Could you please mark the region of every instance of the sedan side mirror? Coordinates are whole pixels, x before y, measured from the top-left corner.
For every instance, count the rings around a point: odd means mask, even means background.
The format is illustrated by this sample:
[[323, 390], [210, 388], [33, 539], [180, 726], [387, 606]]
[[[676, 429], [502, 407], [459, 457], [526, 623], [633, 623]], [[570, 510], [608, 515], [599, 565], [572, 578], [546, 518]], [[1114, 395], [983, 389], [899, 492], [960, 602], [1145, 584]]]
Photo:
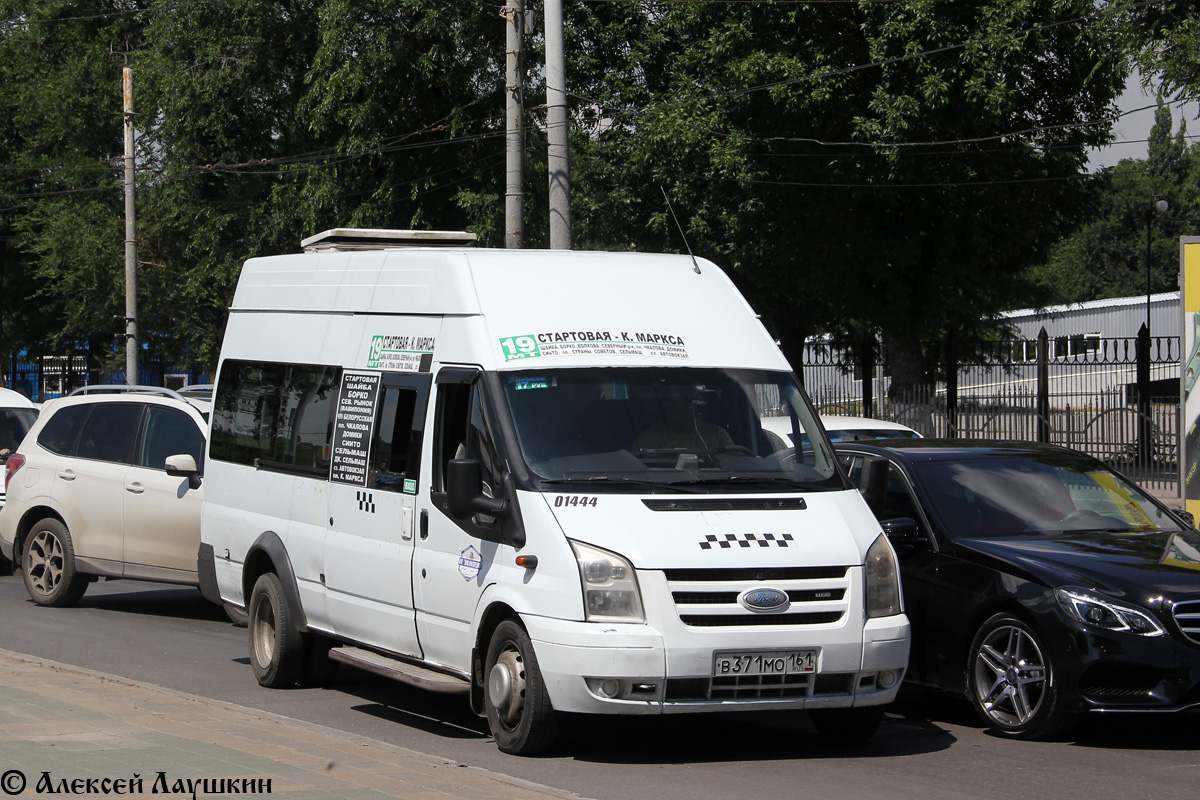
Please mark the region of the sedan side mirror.
[[922, 540], [919, 534], [919, 528], [917, 522], [909, 517], [884, 520], [880, 522], [883, 532], [894, 545], [911, 545], [916, 544]]
[[165, 471], [167, 475], [175, 477], [187, 477], [189, 489], [198, 489], [201, 485], [201, 480], [196, 462], [193, 456], [189, 454], [178, 454], [169, 456], [165, 460]]
[[1173, 511], [1177, 517], [1188, 527], [1194, 529], [1196, 528], [1195, 517], [1191, 512], [1185, 510], [1177, 509]]

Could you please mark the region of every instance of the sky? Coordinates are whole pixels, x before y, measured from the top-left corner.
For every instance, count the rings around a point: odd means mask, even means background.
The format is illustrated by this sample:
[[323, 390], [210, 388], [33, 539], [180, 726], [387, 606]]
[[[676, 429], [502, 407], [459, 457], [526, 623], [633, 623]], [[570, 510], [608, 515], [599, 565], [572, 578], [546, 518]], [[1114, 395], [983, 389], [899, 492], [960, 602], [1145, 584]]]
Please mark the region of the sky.
[[[1131, 112], [1120, 118], [1114, 128], [1115, 144], [1091, 151], [1089, 166], [1091, 170], [1114, 165], [1124, 158], [1145, 158], [1147, 154], [1147, 139], [1154, 120], [1156, 98], [1152, 94], [1148, 96], [1141, 90], [1139, 74], [1133, 73], [1124, 92], [1117, 102], [1122, 112]], [[1200, 110], [1196, 102], [1172, 106], [1173, 119], [1172, 132], [1178, 130], [1180, 120], [1186, 115], [1188, 136], [1200, 135], [1200, 122], [1197, 118]]]

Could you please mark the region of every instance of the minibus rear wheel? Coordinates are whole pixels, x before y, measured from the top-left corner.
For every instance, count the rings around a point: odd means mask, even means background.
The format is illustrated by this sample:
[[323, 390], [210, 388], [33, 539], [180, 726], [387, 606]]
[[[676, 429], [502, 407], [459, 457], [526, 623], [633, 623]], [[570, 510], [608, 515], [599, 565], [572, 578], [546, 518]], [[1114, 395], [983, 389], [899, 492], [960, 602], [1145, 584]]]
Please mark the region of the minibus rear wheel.
[[265, 573], [258, 578], [251, 593], [248, 615], [250, 660], [259, 684], [271, 688], [291, 687], [297, 683], [305, 658], [305, 643], [303, 635], [294, 625], [293, 620], [295, 612], [290, 608], [280, 580], [274, 573]]
[[489, 727], [498, 747], [502, 752], [518, 755], [534, 755], [552, 746], [557, 737], [560, 720], [550, 701], [529, 636], [521, 624], [514, 619], [506, 619], [499, 624], [492, 635], [488, 649], [484, 677], [484, 704]]

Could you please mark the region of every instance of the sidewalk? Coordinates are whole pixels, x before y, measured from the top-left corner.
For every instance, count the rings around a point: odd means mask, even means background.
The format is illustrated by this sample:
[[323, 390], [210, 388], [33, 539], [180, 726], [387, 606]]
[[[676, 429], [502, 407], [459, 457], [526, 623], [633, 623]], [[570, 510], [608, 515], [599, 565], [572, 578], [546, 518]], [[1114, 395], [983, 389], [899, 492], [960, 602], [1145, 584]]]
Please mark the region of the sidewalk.
[[95, 795], [239, 796], [285, 798], [384, 798], [506, 800], [533, 798], [580, 798], [574, 794], [318, 725], [0, 649], [0, 796]]

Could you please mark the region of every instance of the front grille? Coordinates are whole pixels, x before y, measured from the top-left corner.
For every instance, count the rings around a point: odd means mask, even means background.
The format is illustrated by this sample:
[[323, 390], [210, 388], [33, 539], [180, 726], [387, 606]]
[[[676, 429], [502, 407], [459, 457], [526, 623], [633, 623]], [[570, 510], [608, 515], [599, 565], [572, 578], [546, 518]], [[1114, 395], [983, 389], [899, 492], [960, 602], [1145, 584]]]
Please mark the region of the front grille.
[[684, 624], [695, 627], [762, 626], [782, 626], [828, 624], [840, 620], [843, 614], [840, 610], [835, 612], [809, 613], [782, 613], [778, 614], [750, 613], [746, 615], [691, 615], [681, 614], [680, 617]]
[[[682, 623], [690, 627], [805, 626], [837, 623], [849, 611], [850, 571], [846, 566], [806, 568], [754, 568], [666, 570], [665, 574], [676, 610]], [[763, 587], [774, 588], [787, 594], [790, 602], [784, 610], [775, 612], [752, 611], [739, 603], [738, 598], [744, 591]]]
[[663, 572], [669, 582], [741, 582], [754, 583], [788, 581], [802, 581], [843, 578], [848, 570], [845, 566], [829, 567], [740, 568], [667, 569]]
[[1200, 600], [1175, 603], [1173, 610], [1174, 618], [1184, 635], [1193, 642], [1200, 644]]
[[665, 698], [667, 702], [691, 702], [738, 699], [778, 699], [839, 696], [849, 696], [852, 691], [854, 674], [850, 673], [789, 675], [697, 678], [677, 678], [668, 680]]
[[[694, 592], [676, 592], [672, 595], [676, 605], [720, 603], [733, 603], [737, 601], [738, 592], [714, 592], [710, 593]], [[833, 600], [840, 600], [844, 595], [845, 589], [825, 589], [823, 590], [794, 590], [787, 592], [790, 602], [811, 602]]]

